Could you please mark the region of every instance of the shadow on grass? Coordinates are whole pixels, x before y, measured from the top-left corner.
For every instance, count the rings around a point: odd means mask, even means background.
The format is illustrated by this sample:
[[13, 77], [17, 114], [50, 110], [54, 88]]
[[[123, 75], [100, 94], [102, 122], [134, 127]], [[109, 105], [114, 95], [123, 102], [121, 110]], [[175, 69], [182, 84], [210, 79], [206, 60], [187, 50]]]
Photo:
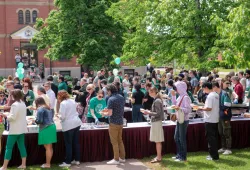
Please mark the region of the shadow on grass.
[[[238, 160], [229, 159], [231, 158], [227, 159], [220, 158], [219, 161], [216, 161], [217, 164], [224, 164], [231, 167], [238, 167], [245, 166], [247, 163], [244, 161], [236, 159]], [[245, 156], [244, 158], [246, 158]]]
[[172, 160], [165, 159], [164, 161], [163, 159], [160, 165], [162, 168], [167, 168], [171, 167], [178, 168], [184, 168], [188, 166], [183, 162], [176, 162]]
[[249, 157], [249, 154], [245, 154], [239, 153], [235, 152], [237, 153], [233, 153], [232, 155], [229, 155], [233, 157], [241, 158], [245, 159]]
[[216, 166], [202, 162], [196, 161], [189, 161], [188, 163], [190, 167], [188, 167], [195, 170], [202, 169], [200, 168], [204, 167], [208, 169], [216, 169]]

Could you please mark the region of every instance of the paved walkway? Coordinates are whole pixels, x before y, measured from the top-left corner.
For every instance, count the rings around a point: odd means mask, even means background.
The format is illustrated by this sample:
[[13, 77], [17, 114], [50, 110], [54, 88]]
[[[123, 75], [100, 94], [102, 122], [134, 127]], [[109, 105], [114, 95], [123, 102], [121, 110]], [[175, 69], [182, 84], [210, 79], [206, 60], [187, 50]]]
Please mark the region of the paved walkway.
[[150, 169], [146, 167], [143, 163], [135, 159], [128, 159], [130, 160], [126, 160], [126, 163], [118, 165], [107, 165], [106, 162], [108, 161], [103, 162], [99, 162], [83, 163], [79, 166], [73, 166], [69, 169], [74, 170], [150, 170]]

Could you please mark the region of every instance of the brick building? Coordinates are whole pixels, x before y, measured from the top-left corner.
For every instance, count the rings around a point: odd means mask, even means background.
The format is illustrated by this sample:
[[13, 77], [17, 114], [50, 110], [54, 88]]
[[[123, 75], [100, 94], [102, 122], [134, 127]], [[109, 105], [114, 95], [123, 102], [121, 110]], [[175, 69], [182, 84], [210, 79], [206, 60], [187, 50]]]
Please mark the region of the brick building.
[[71, 60], [66, 60], [62, 59], [58, 61], [51, 61], [44, 57], [46, 50], [41, 51], [37, 51], [36, 44], [31, 44], [30, 41], [31, 39], [37, 31], [33, 27], [36, 21], [36, 17], [43, 18], [47, 18], [50, 11], [54, 8], [53, 4], [53, 0], [0, 0], [0, 65], [0, 76], [4, 76], [13, 75], [15, 66], [16, 66], [15, 60], [15, 56], [18, 52], [21, 56], [23, 61], [26, 68], [29, 69], [31, 61], [35, 61], [38, 66], [43, 62], [45, 68], [44, 72], [46, 77], [51, 72], [58, 72], [62, 74], [69, 74], [74, 77], [80, 77], [80, 66], [76, 64], [76, 59], [74, 58]]

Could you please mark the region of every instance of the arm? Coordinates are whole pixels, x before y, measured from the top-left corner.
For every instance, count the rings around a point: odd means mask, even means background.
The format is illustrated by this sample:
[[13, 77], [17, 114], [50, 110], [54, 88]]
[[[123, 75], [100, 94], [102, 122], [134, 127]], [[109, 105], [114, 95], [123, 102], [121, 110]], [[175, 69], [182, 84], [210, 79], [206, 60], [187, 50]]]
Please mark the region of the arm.
[[7, 116], [7, 120], [11, 122], [11, 121], [15, 121], [17, 116], [18, 108], [19, 107], [15, 104], [13, 104], [10, 109], [10, 112]]
[[32, 104], [34, 102], [35, 98], [33, 91], [29, 90], [29, 93], [31, 97], [30, 98], [30, 103]]
[[60, 105], [59, 116], [60, 114], [60, 119], [62, 122], [66, 119], [66, 115], [64, 103], [63, 105], [61, 101]]
[[162, 114], [163, 109], [163, 105], [161, 101], [160, 100], [156, 100], [154, 104], [155, 111], [149, 112], [150, 117], [151, 116], [155, 116], [156, 117], [160, 116], [161, 112]]
[[189, 97], [187, 96], [186, 95], [183, 99], [182, 103], [181, 104], [180, 109], [186, 114], [187, 114], [191, 113], [192, 109], [191, 105], [191, 101]]
[[35, 122], [37, 124], [42, 124], [43, 122], [43, 118], [44, 110], [42, 109], [38, 109], [37, 112], [37, 116]]

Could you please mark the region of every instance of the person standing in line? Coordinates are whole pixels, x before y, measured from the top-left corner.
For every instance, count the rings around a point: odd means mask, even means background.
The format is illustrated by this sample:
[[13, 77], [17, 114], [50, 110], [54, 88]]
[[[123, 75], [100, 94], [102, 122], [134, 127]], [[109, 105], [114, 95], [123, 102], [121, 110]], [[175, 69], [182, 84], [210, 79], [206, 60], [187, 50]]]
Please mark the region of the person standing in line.
[[46, 82], [44, 85], [45, 91], [46, 91], [46, 95], [48, 96], [50, 103], [49, 103], [50, 105], [49, 106], [52, 113], [52, 119], [54, 116], [55, 112], [54, 108], [55, 108], [56, 101], [56, 97], [55, 94], [51, 88], [51, 84], [50, 82]]
[[208, 94], [207, 98], [205, 102], [205, 106], [201, 108], [199, 108], [199, 110], [204, 111], [205, 131], [206, 137], [208, 142], [209, 156], [207, 156], [207, 160], [217, 160], [219, 159], [218, 148], [218, 131], [219, 113], [220, 109], [219, 108], [219, 102], [220, 104], [219, 95], [215, 92], [213, 91], [212, 84], [209, 82], [207, 82], [202, 85], [203, 91], [203, 92]]
[[133, 91], [131, 103], [132, 103], [132, 114], [133, 122], [142, 122], [143, 118], [142, 120], [142, 114], [140, 110], [142, 107], [143, 109], [143, 100], [145, 95], [144, 94], [140, 89], [141, 89], [141, 85], [139, 84], [135, 84], [135, 86], [134, 86], [136, 91], [134, 93]]
[[5, 153], [3, 166], [0, 169], [1, 170], [7, 170], [8, 163], [12, 156], [12, 151], [15, 144], [17, 142], [20, 153], [22, 158], [22, 162], [21, 166], [18, 167], [18, 169], [26, 169], [26, 160], [27, 154], [25, 144], [25, 134], [27, 129], [26, 112], [26, 106], [22, 99], [23, 96], [21, 90], [17, 89], [14, 90], [10, 92], [10, 96], [13, 98], [14, 102], [11, 106], [9, 114], [8, 112], [0, 115], [4, 117], [9, 121], [10, 125], [8, 137], [6, 147]]
[[54, 83], [57, 87], [59, 84], [58, 80], [59, 76], [58, 78], [58, 73], [54, 72], [56, 73], [53, 73], [53, 85]]
[[[80, 128], [82, 122], [78, 116], [78, 113], [76, 109], [76, 104], [74, 100], [69, 98], [70, 97], [67, 91], [63, 90], [62, 90], [58, 92], [58, 99], [60, 106], [60, 108], [58, 116], [60, 118], [61, 122], [64, 139], [64, 141], [66, 149], [66, 154], [65, 161], [61, 164], [58, 166], [63, 167], [69, 167], [72, 165], [70, 164], [80, 165], [80, 145], [79, 141], [80, 131], [79, 132]], [[74, 151], [74, 157], [72, 156], [73, 154], [73, 149]]]
[[151, 163], [156, 163], [161, 162], [162, 158], [162, 142], [164, 142], [164, 133], [162, 125], [162, 121], [164, 120], [164, 113], [163, 102], [157, 88], [155, 87], [153, 87], [149, 89], [149, 94], [154, 100], [154, 101], [152, 105], [151, 111], [147, 110], [142, 110], [143, 113], [147, 115], [147, 114], [151, 116], [151, 122], [150, 137], [150, 141], [156, 143], [156, 147], [157, 157], [152, 160]]
[[218, 127], [219, 133], [221, 137], [221, 142], [222, 148], [217, 152], [222, 153], [224, 154], [222, 155], [227, 155], [232, 154], [231, 147], [232, 142], [231, 131], [231, 127], [230, 123], [232, 116], [231, 108], [230, 108], [232, 105], [231, 100], [226, 91], [222, 90], [220, 87], [218, 82], [212, 82], [213, 90], [214, 91], [220, 96], [220, 117]]
[[234, 90], [237, 95], [238, 98], [235, 98], [234, 100], [234, 104], [242, 104], [244, 99], [244, 94], [243, 87], [239, 80], [238, 76], [233, 76], [231, 79], [232, 83], [235, 85]]
[[59, 84], [58, 87], [58, 91], [63, 90], [68, 91], [68, 87], [65, 81], [63, 76], [60, 76], [58, 79]]
[[53, 83], [53, 76], [49, 75], [47, 78], [47, 81], [50, 82], [51, 86], [51, 90], [55, 93], [55, 97], [57, 97], [58, 90], [58, 86], [57, 85]]
[[191, 70], [190, 72], [189, 70], [189, 75], [191, 78], [190, 84], [191, 84], [192, 89], [191, 90], [192, 94], [196, 94], [198, 90], [199, 82], [197, 78], [196, 79], [196, 75], [195, 71]]
[[39, 145], [44, 145], [44, 147], [46, 151], [46, 163], [41, 166], [41, 168], [50, 168], [51, 166], [51, 161], [53, 154], [53, 150], [52, 143], [56, 143], [57, 142], [57, 138], [56, 127], [53, 120], [53, 114], [49, 106], [47, 105], [46, 105], [45, 101], [42, 97], [38, 97], [37, 99], [36, 97], [35, 103], [37, 110], [37, 116], [35, 122], [35, 123], [39, 125], [38, 144]]
[[108, 84], [110, 84], [114, 82], [114, 75], [111, 70], [110, 72], [109, 70], [108, 75], [109, 75], [108, 78]]
[[[177, 113], [180, 109], [184, 114], [184, 121], [183, 123], [179, 123], [179, 121], [177, 121], [177, 125], [176, 125], [174, 138], [177, 146], [177, 154], [175, 157], [171, 157], [177, 162], [182, 161], [187, 161], [187, 149], [186, 138], [187, 130], [189, 122], [189, 119], [188, 114], [192, 112], [191, 101], [191, 100], [187, 93], [187, 84], [183, 81], [179, 81], [175, 83], [175, 85], [177, 92], [179, 95], [179, 96], [176, 100], [176, 94], [174, 90], [171, 91], [172, 97], [172, 101], [175, 106], [174, 107]], [[179, 116], [178, 113], [177, 115], [176, 113], [177, 118], [178, 120]]]
[[105, 116], [110, 116], [109, 122], [110, 120], [109, 129], [109, 134], [112, 146], [113, 146], [114, 159], [110, 160], [112, 161], [107, 162], [107, 164], [112, 165], [117, 165], [121, 163], [125, 163], [125, 150], [122, 138], [123, 124], [123, 119], [125, 102], [124, 97], [119, 94], [118, 93], [116, 86], [112, 84], [108, 84], [110, 85], [107, 85], [107, 92], [110, 97], [109, 97], [107, 105], [107, 109], [104, 109], [102, 113], [104, 117]]
[[244, 71], [240, 71], [238, 74], [239, 80], [240, 78], [240, 83], [241, 83], [243, 87], [243, 91], [246, 91], [246, 79], [244, 75]]
[[[35, 101], [35, 96], [32, 90], [29, 89], [31, 81], [29, 82], [24, 82], [23, 84], [23, 88], [22, 92], [24, 96], [23, 95], [23, 99], [25, 103], [26, 107], [31, 106], [32, 106], [34, 99]], [[28, 109], [27, 110], [27, 116], [31, 116], [33, 115], [33, 111]]]
[[16, 68], [18, 68], [18, 64], [21, 62], [22, 58], [19, 54], [18, 52], [15, 57], [16, 64]]

